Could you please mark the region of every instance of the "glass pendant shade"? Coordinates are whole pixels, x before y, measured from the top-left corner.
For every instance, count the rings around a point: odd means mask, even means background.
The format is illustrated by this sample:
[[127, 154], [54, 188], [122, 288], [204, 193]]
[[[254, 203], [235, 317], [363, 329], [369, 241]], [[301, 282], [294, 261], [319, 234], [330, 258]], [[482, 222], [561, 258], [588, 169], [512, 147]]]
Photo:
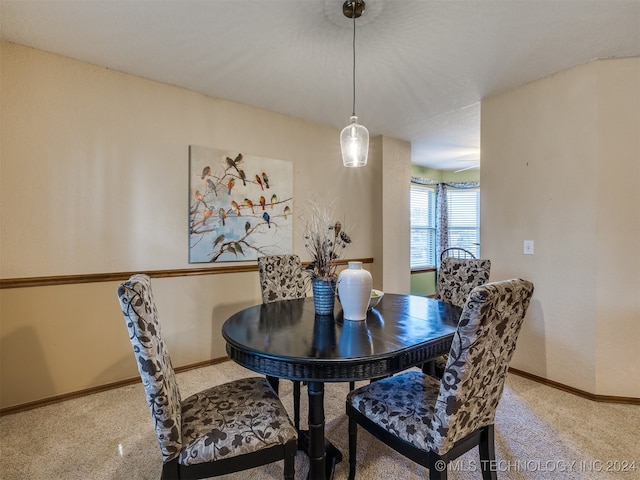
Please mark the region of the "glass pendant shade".
[[351, 123], [343, 129], [340, 136], [340, 140], [343, 163], [344, 167], [361, 167], [367, 165], [369, 141], [369, 133], [366, 127], [357, 123], [358, 117], [354, 115], [350, 117]]

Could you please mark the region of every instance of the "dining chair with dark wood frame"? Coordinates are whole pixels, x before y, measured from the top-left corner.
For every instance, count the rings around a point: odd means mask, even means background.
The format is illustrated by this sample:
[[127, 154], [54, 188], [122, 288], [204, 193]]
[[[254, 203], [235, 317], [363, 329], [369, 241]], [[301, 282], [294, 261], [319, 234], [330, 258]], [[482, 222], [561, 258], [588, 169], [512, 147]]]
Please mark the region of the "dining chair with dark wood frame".
[[264, 377], [243, 378], [211, 387], [182, 400], [173, 368], [163, 337], [149, 277], [138, 273], [119, 285], [117, 292], [158, 438], [163, 462], [161, 479], [193, 479], [206, 478], [240, 471], [284, 459], [284, 480], [294, 480], [298, 435], [275, 391]]
[[355, 479], [356, 467], [358, 425], [406, 457], [429, 469], [429, 480], [446, 480], [448, 463], [474, 447], [479, 445], [480, 465], [484, 480], [496, 480], [494, 436], [494, 420], [497, 406], [501, 398], [509, 364], [515, 348], [517, 338], [533, 293], [533, 284], [520, 278], [477, 286], [469, 295], [460, 318], [442, 379], [438, 380], [419, 371], [407, 371], [356, 389], [347, 395], [346, 410], [349, 420], [349, 443], [350, 479]]
[[[270, 303], [282, 300], [297, 299], [306, 297], [307, 291], [307, 283], [299, 256], [294, 254], [282, 254], [278, 255], [265, 255], [257, 258], [261, 291], [262, 303]], [[301, 381], [293, 381], [294, 425], [300, 430], [300, 413]], [[268, 378], [273, 387], [278, 390], [279, 380], [273, 376]]]

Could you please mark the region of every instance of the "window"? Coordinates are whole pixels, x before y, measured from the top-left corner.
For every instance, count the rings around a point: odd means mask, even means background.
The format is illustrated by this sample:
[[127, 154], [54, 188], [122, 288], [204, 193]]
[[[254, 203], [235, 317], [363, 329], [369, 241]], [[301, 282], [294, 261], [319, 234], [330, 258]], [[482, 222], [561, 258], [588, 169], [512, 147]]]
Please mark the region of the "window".
[[[412, 183], [410, 202], [411, 244], [410, 265], [413, 270], [435, 266], [437, 261], [436, 248], [436, 191], [435, 186], [417, 185]], [[448, 218], [448, 247], [461, 247], [473, 253], [476, 257], [480, 257], [479, 241], [480, 209], [480, 193], [479, 188], [467, 189], [457, 189], [450, 187], [447, 190]]]
[[449, 247], [460, 247], [470, 251], [477, 257], [480, 258], [479, 245], [480, 237], [479, 232], [480, 194], [479, 189], [461, 189], [447, 188], [448, 215], [448, 227]]
[[430, 186], [416, 185], [412, 184], [410, 192], [410, 216], [411, 232], [410, 245], [411, 251], [410, 266], [412, 269], [417, 268], [423, 268], [435, 265], [436, 232], [435, 217], [435, 203], [436, 199], [435, 188]]

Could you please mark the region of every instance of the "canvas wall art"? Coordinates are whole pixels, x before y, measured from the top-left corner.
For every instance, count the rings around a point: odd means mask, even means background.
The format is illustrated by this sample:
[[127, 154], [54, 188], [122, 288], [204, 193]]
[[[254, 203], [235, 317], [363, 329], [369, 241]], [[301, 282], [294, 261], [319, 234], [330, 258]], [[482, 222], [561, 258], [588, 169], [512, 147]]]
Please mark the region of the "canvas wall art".
[[189, 263], [227, 262], [253, 260], [262, 255], [292, 253], [293, 218], [293, 167], [292, 162], [199, 146], [190, 146], [189, 151]]

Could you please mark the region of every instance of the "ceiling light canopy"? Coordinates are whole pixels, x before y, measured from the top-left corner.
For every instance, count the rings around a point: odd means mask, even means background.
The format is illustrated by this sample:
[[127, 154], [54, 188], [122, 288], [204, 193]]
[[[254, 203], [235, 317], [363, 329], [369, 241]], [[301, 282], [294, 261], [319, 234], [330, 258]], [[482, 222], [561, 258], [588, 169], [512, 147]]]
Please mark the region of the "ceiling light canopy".
[[364, 13], [366, 3], [362, 0], [347, 0], [343, 5], [343, 14], [347, 17], [353, 19], [353, 103], [352, 114], [350, 118], [350, 124], [343, 129], [340, 135], [340, 140], [343, 163], [344, 167], [359, 167], [367, 165], [369, 140], [369, 131], [362, 125], [358, 124], [358, 118], [355, 113], [355, 92], [356, 82], [355, 78], [356, 62], [355, 48], [356, 34], [356, 28], [355, 19], [359, 17]]

